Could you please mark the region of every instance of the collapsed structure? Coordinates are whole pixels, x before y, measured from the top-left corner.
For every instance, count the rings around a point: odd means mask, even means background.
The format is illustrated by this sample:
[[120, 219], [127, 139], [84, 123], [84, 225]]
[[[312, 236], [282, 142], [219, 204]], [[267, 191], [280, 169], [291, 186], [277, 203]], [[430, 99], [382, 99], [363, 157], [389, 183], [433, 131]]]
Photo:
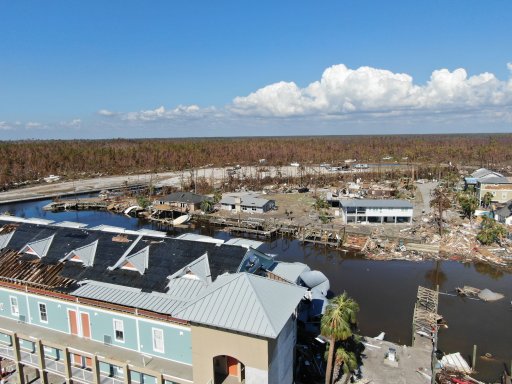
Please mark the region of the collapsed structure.
[[221, 383], [227, 378], [234, 382], [257, 383], [293, 383], [297, 319], [321, 315], [325, 307], [329, 284], [325, 277], [318, 279], [320, 272], [312, 271], [304, 264], [280, 262], [242, 242], [196, 241], [170, 238], [154, 231], [133, 231], [104, 226], [88, 229], [76, 223], [49, 223], [0, 217], [0, 357], [14, 361], [20, 384], [24, 382], [24, 369], [29, 366], [37, 371], [42, 383], [50, 382], [47, 376], [56, 375], [62, 380], [84, 383], [148, 383], [152, 384]]

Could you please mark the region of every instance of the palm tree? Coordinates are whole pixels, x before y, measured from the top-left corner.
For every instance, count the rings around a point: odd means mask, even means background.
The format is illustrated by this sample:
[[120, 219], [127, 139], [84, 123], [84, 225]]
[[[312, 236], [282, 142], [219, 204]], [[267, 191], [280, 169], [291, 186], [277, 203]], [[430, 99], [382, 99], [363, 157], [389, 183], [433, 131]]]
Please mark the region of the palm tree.
[[342, 369], [344, 375], [346, 375], [344, 381], [346, 384], [350, 380], [351, 372], [357, 369], [358, 365], [356, 356], [354, 352], [350, 352], [342, 347], [338, 347], [336, 351], [335, 358], [335, 362], [333, 376], [333, 382], [336, 382]]
[[358, 304], [344, 292], [344, 293], [331, 299], [321, 320], [321, 334], [329, 339], [329, 346], [326, 371], [325, 384], [331, 384], [334, 355], [336, 346], [336, 342], [346, 340], [352, 336], [352, 331], [356, 323], [356, 315], [359, 309]]
[[447, 209], [451, 207], [451, 201], [448, 194], [442, 188], [438, 187], [432, 191], [432, 198], [430, 202], [430, 207], [437, 211], [438, 217], [439, 233], [441, 237], [443, 233], [442, 229], [443, 223], [443, 212]]

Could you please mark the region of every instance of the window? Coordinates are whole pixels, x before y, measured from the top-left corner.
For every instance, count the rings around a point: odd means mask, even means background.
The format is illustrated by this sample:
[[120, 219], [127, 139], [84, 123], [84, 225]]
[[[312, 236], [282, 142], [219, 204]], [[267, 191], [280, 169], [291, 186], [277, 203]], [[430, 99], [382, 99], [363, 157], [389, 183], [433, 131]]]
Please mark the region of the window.
[[39, 313], [40, 321], [46, 323], [48, 322], [48, 320], [46, 304], [42, 303], [39, 303]]
[[154, 328], [152, 329], [153, 349], [154, 351], [163, 353], [164, 351], [163, 330]]
[[10, 298], [11, 314], [15, 316], [19, 316], [19, 310], [18, 299], [15, 297], [11, 296]]
[[114, 327], [115, 336], [115, 340], [120, 342], [124, 342], [124, 326], [123, 321], [118, 319], [114, 319], [113, 321]]

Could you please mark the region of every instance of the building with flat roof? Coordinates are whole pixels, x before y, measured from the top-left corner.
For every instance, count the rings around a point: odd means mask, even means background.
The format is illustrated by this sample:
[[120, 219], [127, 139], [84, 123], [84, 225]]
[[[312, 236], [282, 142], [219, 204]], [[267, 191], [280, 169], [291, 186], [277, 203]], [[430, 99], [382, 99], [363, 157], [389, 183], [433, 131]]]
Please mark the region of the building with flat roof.
[[239, 196], [225, 196], [220, 200], [221, 209], [238, 213], [240, 212], [255, 213], [263, 213], [268, 211], [274, 209], [275, 205], [275, 201], [262, 198], [251, 194]]
[[392, 223], [411, 223], [413, 215], [413, 204], [405, 200], [381, 199], [355, 199], [343, 200], [340, 200], [340, 216], [345, 224]]
[[[0, 217], [0, 357], [14, 361], [20, 384], [25, 382], [24, 370], [29, 367], [37, 372], [41, 383], [60, 382], [127, 384], [131, 383], [170, 384], [241, 382], [259, 384], [293, 382], [295, 344], [299, 309], [313, 307], [313, 295], [306, 293], [312, 288], [297, 276], [310, 269], [306, 266], [280, 262], [246, 244], [242, 246], [225, 243], [168, 238], [163, 234], [100, 227], [93, 229], [57, 223], [39, 224], [30, 221]], [[315, 307], [325, 308], [328, 280], [314, 296]]]

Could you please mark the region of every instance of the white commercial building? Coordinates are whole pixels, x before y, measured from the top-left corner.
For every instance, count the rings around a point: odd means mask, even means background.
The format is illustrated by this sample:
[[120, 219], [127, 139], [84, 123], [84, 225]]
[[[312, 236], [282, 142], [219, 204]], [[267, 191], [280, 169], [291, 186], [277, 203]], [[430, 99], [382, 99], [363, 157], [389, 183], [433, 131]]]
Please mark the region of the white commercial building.
[[349, 200], [340, 200], [340, 215], [345, 224], [356, 223], [411, 223], [413, 215], [413, 206], [409, 201], [403, 200], [381, 199], [383, 200], [361, 199], [351, 199]]

